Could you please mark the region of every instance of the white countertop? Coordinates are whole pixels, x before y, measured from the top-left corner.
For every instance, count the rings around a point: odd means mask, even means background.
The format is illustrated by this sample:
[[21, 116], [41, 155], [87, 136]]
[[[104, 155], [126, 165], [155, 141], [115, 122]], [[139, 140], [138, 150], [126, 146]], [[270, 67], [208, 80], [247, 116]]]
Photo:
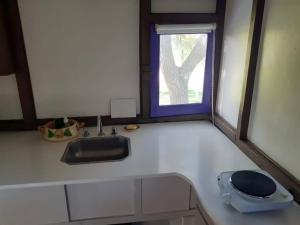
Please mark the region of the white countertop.
[[[224, 205], [220, 199], [216, 178], [219, 172], [243, 169], [257, 169], [256, 165], [250, 160], [228, 139], [216, 128], [210, 122], [189, 122], [154, 124], [141, 125], [140, 129], [134, 132], [122, 132], [122, 126], [117, 126], [120, 134], [131, 138], [131, 153], [125, 160], [112, 162], [75, 165], [68, 165], [60, 161], [67, 143], [50, 143], [41, 139], [39, 133], [35, 131], [21, 132], [0, 132], [0, 189], [47, 185], [75, 183], [91, 181], [100, 181], [122, 179], [129, 177], [139, 177], [157, 175], [169, 173], [177, 174], [189, 180], [194, 187], [203, 206], [216, 225], [295, 225], [300, 224], [300, 208], [296, 203], [290, 208], [285, 210], [252, 214], [241, 214], [229, 206]], [[95, 128], [89, 128], [93, 137], [95, 133]], [[105, 127], [108, 134], [110, 127]]]

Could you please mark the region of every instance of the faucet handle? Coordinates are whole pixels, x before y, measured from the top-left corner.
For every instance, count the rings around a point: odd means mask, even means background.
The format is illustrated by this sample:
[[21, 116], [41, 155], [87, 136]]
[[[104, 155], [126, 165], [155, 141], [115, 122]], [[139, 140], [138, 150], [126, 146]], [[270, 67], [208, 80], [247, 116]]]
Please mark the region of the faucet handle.
[[90, 135], [90, 134], [87, 128], [84, 129], [83, 137], [89, 137]]
[[112, 127], [111, 134], [111, 135], [115, 136], [118, 135], [117, 130], [117, 128], [116, 127]]

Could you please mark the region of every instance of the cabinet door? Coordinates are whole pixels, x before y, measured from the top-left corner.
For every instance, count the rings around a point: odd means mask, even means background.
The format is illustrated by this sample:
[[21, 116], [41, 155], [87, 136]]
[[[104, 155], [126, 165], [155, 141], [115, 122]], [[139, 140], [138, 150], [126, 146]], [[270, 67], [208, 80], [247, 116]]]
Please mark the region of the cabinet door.
[[113, 181], [107, 182], [93, 183], [77, 184], [67, 185], [67, 191], [69, 204], [70, 216], [72, 221], [77, 220], [93, 218], [98, 218], [119, 216], [134, 215], [135, 213], [135, 180], [122, 180], [120, 181]]
[[23, 224], [30, 225], [38, 225], [55, 223], [64, 222], [68, 221], [68, 217], [65, 194], [64, 187], [62, 186], [53, 186], [49, 187], [36, 187], [12, 189], [4, 190], [0, 190], [0, 224], [7, 225], [19, 225]]
[[190, 185], [184, 180], [178, 177], [174, 176], [166, 177], [147, 178], [142, 180], [142, 210], [144, 214], [167, 212], [185, 210], [189, 210], [190, 189]]

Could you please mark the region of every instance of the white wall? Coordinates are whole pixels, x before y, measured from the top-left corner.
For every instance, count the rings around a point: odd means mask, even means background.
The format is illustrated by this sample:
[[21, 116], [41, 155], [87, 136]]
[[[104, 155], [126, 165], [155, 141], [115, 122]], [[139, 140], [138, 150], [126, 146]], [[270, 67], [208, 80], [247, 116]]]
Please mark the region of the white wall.
[[9, 76], [0, 76], [0, 120], [18, 119], [22, 119], [23, 117], [20, 103], [18, 90], [15, 75], [11, 75]]
[[256, 91], [253, 102], [249, 132], [249, 139], [264, 151], [268, 155], [275, 160], [300, 180], [300, 166], [299, 162], [300, 156], [300, 106], [299, 102], [300, 98], [300, 44], [300, 21], [299, 17], [300, 7], [300, 0], [288, 0], [284, 1], [280, 0], [268, 0], [266, 3], [264, 27], [261, 42], [261, 52], [260, 63], [257, 70]]
[[23, 29], [36, 108], [38, 118], [56, 117], [64, 115], [71, 116], [110, 115], [109, 104], [111, 98], [136, 98], [139, 105], [139, 0], [44, 0], [19, 0], [20, 13]]
[[227, 0], [224, 34], [224, 39], [222, 55], [220, 79], [217, 102], [217, 113], [221, 116], [234, 127], [237, 127], [239, 109], [241, 97], [242, 86], [244, 75], [247, 45], [248, 41], [251, 13], [253, 0]]
[[216, 4], [216, 0], [152, 0], [151, 2], [152, 12], [155, 13], [211, 13], [215, 12]]

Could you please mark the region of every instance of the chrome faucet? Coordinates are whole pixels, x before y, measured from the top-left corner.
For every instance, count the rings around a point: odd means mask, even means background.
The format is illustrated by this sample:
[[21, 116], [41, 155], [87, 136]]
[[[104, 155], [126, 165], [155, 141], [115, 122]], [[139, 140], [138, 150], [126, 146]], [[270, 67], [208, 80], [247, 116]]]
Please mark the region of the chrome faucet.
[[103, 130], [102, 122], [100, 114], [98, 117], [97, 115], [97, 135], [100, 136], [104, 136], [105, 134]]

